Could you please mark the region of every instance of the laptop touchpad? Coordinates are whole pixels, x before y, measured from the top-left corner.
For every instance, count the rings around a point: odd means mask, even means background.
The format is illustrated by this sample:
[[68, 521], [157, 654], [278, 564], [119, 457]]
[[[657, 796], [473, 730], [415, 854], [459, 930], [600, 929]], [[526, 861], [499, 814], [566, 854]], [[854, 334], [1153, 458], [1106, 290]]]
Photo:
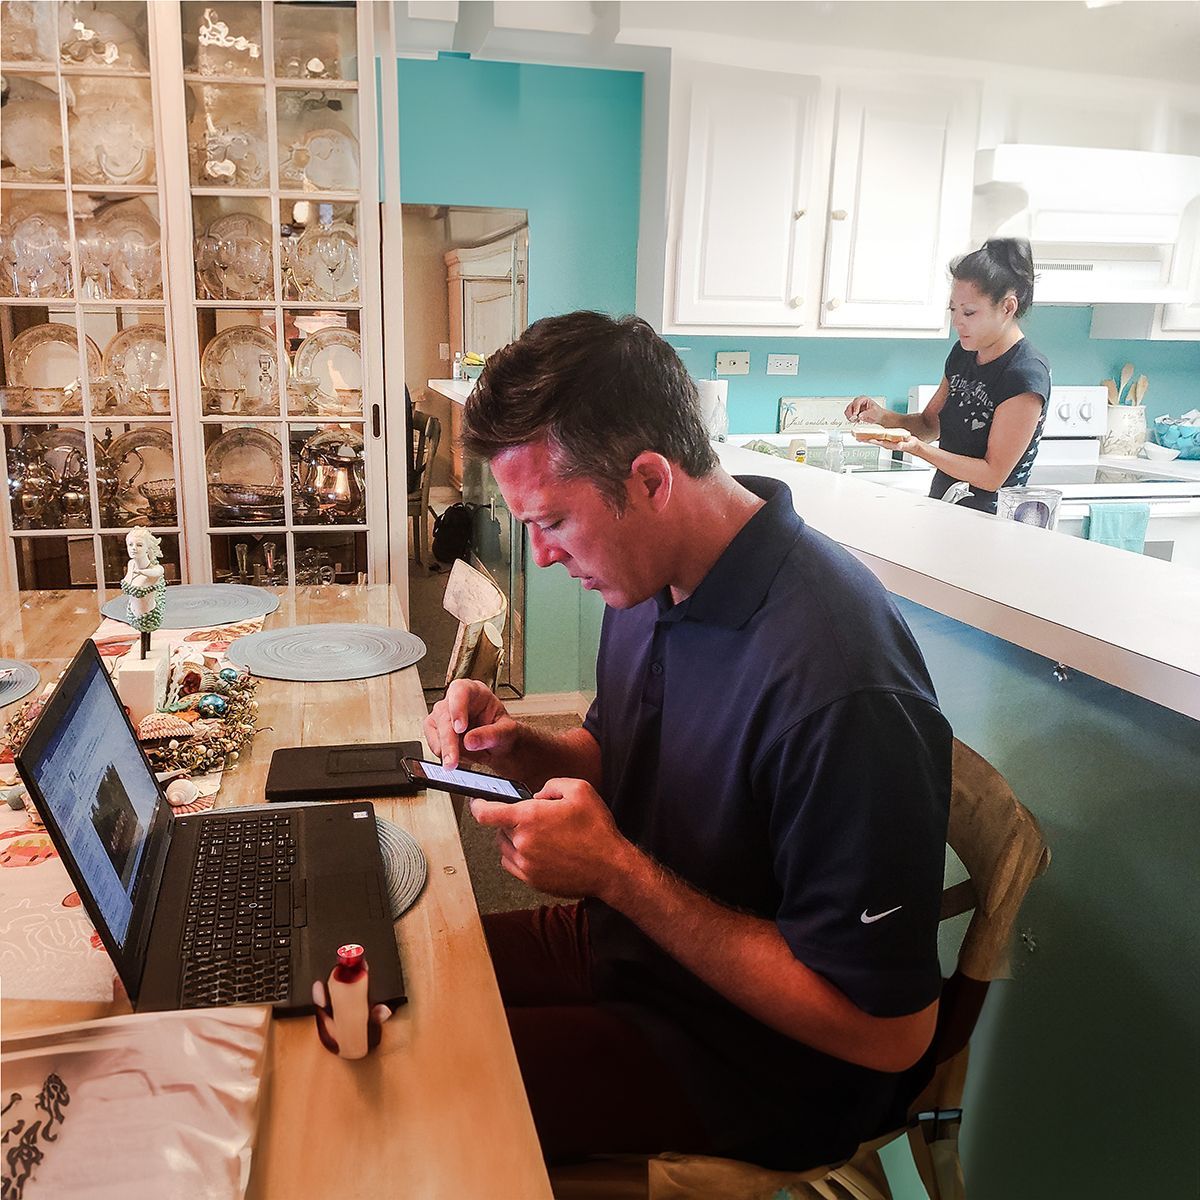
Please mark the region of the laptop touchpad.
[[383, 908], [376, 874], [372, 872], [351, 872], [320, 875], [309, 879], [309, 912], [318, 914], [321, 921], [332, 915], [351, 915], [365, 913], [372, 918], [383, 916]]

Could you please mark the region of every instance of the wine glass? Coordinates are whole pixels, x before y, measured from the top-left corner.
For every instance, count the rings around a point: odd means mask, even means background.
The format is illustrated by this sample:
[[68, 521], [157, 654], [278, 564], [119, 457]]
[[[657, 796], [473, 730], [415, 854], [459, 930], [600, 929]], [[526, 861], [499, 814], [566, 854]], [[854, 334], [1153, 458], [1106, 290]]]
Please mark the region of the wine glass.
[[228, 299], [228, 279], [227, 274], [237, 260], [237, 248], [235, 244], [235, 239], [216, 239], [216, 245], [214, 255], [214, 263], [221, 276], [221, 299]]
[[7, 279], [8, 286], [5, 294], [14, 296], [19, 294], [15, 255], [12, 235], [6, 230], [0, 230], [0, 262], [3, 266]]
[[141, 236], [134, 234], [123, 242], [121, 248], [125, 264], [134, 283], [137, 297], [144, 299], [152, 298], [157, 288], [161, 274], [161, 262], [158, 242], [148, 242]]
[[257, 239], [250, 237], [236, 238], [236, 252], [240, 270], [248, 285], [247, 290], [256, 298], [264, 298], [270, 295], [273, 290], [270, 284], [272, 269], [272, 260], [269, 248]]
[[210, 234], [204, 234], [197, 238], [195, 244], [195, 259], [198, 287], [198, 293], [202, 291], [209, 298], [214, 298], [205, 277], [210, 270], [216, 265], [218, 248], [221, 240]]

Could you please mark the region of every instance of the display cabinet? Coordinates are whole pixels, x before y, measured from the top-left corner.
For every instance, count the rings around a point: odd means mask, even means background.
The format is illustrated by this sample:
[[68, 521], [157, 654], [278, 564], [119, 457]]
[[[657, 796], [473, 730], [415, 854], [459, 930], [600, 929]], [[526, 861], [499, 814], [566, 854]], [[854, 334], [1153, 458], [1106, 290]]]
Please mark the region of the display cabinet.
[[360, 87], [358, 62], [372, 62], [371, 31], [355, 3], [101, 1], [93, 3], [4, 3], [0, 38], [5, 100], [0, 137], [0, 414], [9, 492], [6, 571], [20, 588], [115, 586], [124, 570], [123, 530], [138, 522], [164, 536], [168, 577], [276, 583], [386, 579], [386, 492], [382, 440], [382, 367], [378, 333], [364, 346], [364, 320], [379, 286], [377, 259], [361, 249], [378, 245], [373, 70]]

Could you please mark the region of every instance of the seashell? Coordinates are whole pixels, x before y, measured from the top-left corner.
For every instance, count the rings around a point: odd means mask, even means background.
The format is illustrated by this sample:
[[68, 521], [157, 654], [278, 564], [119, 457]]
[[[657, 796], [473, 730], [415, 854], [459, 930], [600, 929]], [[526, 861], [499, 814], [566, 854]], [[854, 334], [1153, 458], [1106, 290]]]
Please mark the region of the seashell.
[[170, 713], [155, 712], [149, 714], [139, 723], [137, 733], [139, 740], [154, 740], [192, 736], [193, 728], [191, 724]]

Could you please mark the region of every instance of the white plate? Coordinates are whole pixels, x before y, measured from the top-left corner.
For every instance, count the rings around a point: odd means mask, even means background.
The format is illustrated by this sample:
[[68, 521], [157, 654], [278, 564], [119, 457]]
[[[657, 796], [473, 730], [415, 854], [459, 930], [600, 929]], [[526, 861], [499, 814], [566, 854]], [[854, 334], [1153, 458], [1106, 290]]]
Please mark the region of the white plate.
[[78, 183], [128, 185], [151, 184], [155, 179], [155, 159], [153, 109], [149, 80], [78, 75], [71, 82], [68, 91], [68, 141], [73, 180]]
[[302, 342], [295, 355], [294, 368], [296, 376], [303, 378], [315, 378], [320, 384], [319, 396], [327, 401], [338, 402], [337, 389], [362, 389], [361, 341], [359, 333], [346, 329], [334, 327], [317, 331]]
[[[22, 386], [65, 389], [79, 382], [79, 362], [75, 328], [68, 325], [52, 322], [26, 329], [15, 337], [8, 351], [8, 371], [10, 384]], [[101, 353], [93, 340], [86, 337], [86, 352], [89, 380], [95, 380], [101, 373]]]
[[[276, 343], [273, 334], [255, 326], [241, 325], [222, 330], [205, 346], [201, 361], [202, 383], [208, 387], [230, 389], [245, 388], [243, 415], [278, 406], [278, 373], [276, 365]], [[259, 378], [263, 369], [260, 359], [270, 356], [270, 383], [265, 389]]]
[[359, 170], [358, 157], [358, 142], [349, 132], [336, 128], [321, 128], [308, 131], [290, 149], [290, 156], [280, 163], [286, 181], [313, 191], [355, 191], [358, 187]]
[[119, 378], [133, 391], [168, 388], [170, 384], [169, 361], [164, 327], [149, 323], [139, 323], [117, 333], [108, 343], [103, 354], [104, 374]]

